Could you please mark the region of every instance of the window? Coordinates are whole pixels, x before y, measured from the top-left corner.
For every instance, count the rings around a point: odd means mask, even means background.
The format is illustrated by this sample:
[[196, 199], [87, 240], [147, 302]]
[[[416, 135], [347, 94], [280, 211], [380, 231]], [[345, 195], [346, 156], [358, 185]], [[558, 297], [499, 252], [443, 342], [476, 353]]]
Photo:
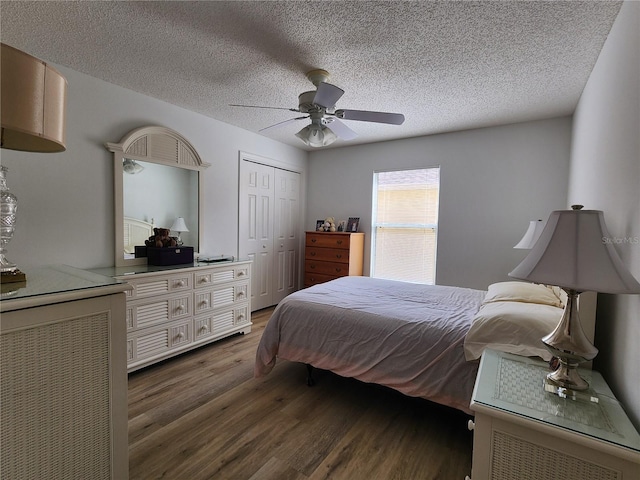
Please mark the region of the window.
[[381, 278], [400, 280], [418, 283], [435, 284], [435, 272], [439, 194], [439, 167], [383, 172], [375, 172], [373, 182], [372, 243], [371, 276]]

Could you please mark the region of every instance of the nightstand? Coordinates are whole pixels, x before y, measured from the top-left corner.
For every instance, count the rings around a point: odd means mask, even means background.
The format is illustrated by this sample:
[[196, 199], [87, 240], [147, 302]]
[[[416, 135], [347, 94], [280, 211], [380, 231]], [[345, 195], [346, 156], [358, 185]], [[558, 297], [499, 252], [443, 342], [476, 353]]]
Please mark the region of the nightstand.
[[574, 400], [545, 392], [543, 385], [548, 366], [545, 362], [486, 349], [482, 357], [472, 397], [471, 408], [475, 413], [475, 422], [469, 422], [474, 432], [472, 480], [634, 480], [640, 478], [640, 437], [600, 374], [590, 370], [581, 370], [581, 374], [590, 384], [589, 392]]

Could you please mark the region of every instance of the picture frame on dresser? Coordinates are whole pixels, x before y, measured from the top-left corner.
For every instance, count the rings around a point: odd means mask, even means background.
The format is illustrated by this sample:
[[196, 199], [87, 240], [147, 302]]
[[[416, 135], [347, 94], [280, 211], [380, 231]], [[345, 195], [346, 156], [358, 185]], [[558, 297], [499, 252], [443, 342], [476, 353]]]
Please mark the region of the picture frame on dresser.
[[346, 232], [358, 232], [359, 222], [360, 218], [358, 217], [349, 217], [346, 229]]

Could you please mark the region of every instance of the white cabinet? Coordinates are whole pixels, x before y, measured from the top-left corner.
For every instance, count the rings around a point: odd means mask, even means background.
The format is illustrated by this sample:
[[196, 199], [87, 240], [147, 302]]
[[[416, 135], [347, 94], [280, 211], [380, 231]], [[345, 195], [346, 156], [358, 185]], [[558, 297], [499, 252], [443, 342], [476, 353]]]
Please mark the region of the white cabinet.
[[574, 399], [560, 397], [544, 390], [543, 384], [548, 368], [546, 363], [523, 357], [486, 350], [482, 357], [470, 408], [475, 411], [472, 480], [557, 480], [634, 480], [640, 477], [640, 437], [600, 374], [594, 371], [582, 370], [581, 375], [590, 383], [590, 389]]
[[0, 476], [4, 479], [62, 479], [123, 480], [128, 478], [127, 399], [127, 380], [125, 356], [125, 290], [130, 287], [115, 280], [68, 267], [25, 269], [27, 283], [18, 289], [9, 284], [2, 284], [0, 366], [2, 381], [0, 407]]
[[237, 333], [247, 333], [251, 332], [250, 307], [250, 291], [251, 261], [235, 261], [215, 264], [196, 263], [192, 265], [167, 267], [138, 266], [133, 268], [101, 269], [100, 273], [109, 273], [119, 279], [128, 282], [133, 288], [127, 295], [126, 313], [127, 341], [127, 368], [130, 372], [183, 352]]

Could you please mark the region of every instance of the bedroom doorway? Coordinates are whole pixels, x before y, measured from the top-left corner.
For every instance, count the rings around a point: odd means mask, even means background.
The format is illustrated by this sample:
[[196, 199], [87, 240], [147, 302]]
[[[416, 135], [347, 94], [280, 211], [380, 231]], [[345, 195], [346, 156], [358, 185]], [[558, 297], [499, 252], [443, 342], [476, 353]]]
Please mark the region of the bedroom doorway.
[[241, 154], [240, 166], [238, 254], [240, 258], [248, 258], [253, 261], [251, 279], [251, 307], [252, 311], [275, 305], [286, 296], [298, 289], [298, 272], [300, 249], [300, 198], [300, 173], [261, 163], [258, 159]]

